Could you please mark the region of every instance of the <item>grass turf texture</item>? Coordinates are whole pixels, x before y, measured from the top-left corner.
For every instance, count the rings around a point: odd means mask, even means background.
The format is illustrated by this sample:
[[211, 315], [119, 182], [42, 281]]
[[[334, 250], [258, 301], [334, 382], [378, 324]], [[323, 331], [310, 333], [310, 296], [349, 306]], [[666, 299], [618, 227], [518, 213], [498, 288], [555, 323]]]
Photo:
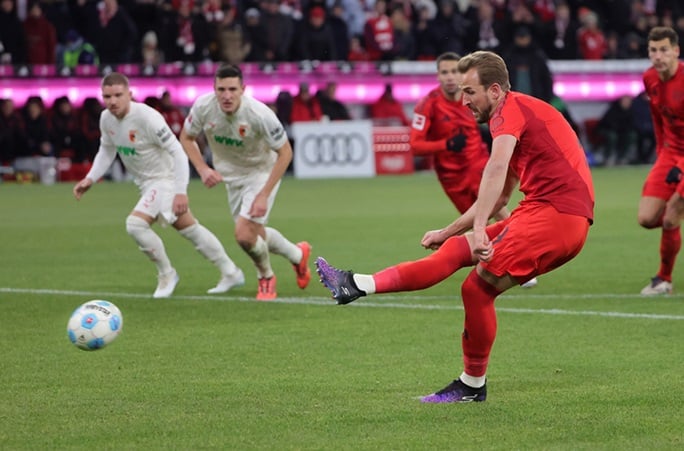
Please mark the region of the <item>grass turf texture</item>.
[[[0, 261], [0, 449], [557, 449], [681, 449], [684, 445], [681, 410], [684, 399], [684, 298], [679, 294], [654, 300], [637, 295], [657, 269], [660, 231], [645, 231], [636, 224], [636, 210], [646, 167], [594, 171], [597, 199], [596, 220], [583, 253], [568, 265], [543, 277], [533, 290], [513, 289], [497, 300], [499, 330], [489, 369], [489, 397], [486, 403], [459, 405], [420, 405], [417, 397], [441, 388], [461, 372], [460, 334], [463, 318], [458, 289], [467, 269], [429, 290], [363, 298], [348, 307], [335, 306], [315, 277], [307, 291], [298, 290], [290, 264], [278, 256], [272, 259], [278, 278], [279, 302], [253, 302], [257, 284], [253, 267], [234, 242], [223, 188], [207, 190], [194, 180], [190, 187], [191, 208], [202, 223], [216, 233], [247, 277], [246, 285], [221, 296], [204, 295], [218, 280], [217, 272], [175, 230], [157, 228], [182, 279], [172, 299], [151, 300], [156, 283], [155, 270], [124, 231], [124, 219], [138, 197], [134, 185], [100, 183], [78, 203], [70, 196], [71, 185], [0, 185], [2, 257]], [[443, 226], [455, 215], [432, 174], [359, 180], [284, 180], [270, 223], [294, 241], [307, 240], [313, 244], [312, 258], [320, 254], [337, 266], [367, 273], [427, 253], [418, 244], [425, 230]], [[109, 348], [95, 352], [82, 352], [68, 342], [65, 329], [70, 312], [84, 301], [96, 298], [111, 300], [124, 314], [124, 332]], [[675, 272], [675, 283], [684, 284], [681, 261]]]

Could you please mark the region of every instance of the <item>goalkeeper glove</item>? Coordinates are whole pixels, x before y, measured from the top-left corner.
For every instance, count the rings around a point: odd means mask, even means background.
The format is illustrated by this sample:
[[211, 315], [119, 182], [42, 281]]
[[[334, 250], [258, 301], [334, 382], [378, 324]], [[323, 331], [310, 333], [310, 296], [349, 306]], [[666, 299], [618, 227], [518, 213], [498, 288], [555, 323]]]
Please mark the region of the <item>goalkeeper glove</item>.
[[462, 134], [457, 134], [446, 140], [446, 147], [448, 151], [455, 152], [461, 152], [466, 144], [466, 137]]
[[682, 177], [682, 171], [679, 167], [675, 166], [671, 168], [666, 177], [666, 183], [671, 184], [678, 184], [680, 181]]

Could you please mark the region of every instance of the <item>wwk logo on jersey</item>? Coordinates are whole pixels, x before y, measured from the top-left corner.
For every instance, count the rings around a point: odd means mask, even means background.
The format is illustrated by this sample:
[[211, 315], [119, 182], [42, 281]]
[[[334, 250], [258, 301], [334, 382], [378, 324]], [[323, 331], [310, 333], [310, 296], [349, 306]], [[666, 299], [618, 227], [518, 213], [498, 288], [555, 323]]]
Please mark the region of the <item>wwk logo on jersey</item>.
[[241, 147], [245, 144], [241, 140], [230, 137], [215, 135], [214, 137], [214, 141], [220, 144], [226, 145], [229, 146]]
[[117, 146], [116, 149], [119, 154], [125, 156], [132, 156], [136, 155], [136, 151], [135, 148], [131, 147], [121, 146]]

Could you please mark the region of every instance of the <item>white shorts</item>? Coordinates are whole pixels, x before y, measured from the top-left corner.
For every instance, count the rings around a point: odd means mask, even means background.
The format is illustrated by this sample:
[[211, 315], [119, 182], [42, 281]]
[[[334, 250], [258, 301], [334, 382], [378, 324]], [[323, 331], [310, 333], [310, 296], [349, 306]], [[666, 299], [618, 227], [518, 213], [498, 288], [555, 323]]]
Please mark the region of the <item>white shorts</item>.
[[141, 191], [141, 197], [133, 210], [139, 212], [156, 219], [162, 226], [175, 223], [178, 217], [173, 213], [173, 202], [175, 195], [174, 183], [170, 181], [156, 181], [146, 185]]
[[243, 217], [258, 224], [266, 224], [280, 185], [280, 180], [275, 186], [269, 197], [266, 214], [258, 218], [254, 218], [248, 215], [255, 197], [262, 189], [269, 177], [271, 173], [254, 173], [247, 178], [237, 181], [226, 182], [226, 187], [229, 205], [233, 219], [237, 223], [238, 218]]

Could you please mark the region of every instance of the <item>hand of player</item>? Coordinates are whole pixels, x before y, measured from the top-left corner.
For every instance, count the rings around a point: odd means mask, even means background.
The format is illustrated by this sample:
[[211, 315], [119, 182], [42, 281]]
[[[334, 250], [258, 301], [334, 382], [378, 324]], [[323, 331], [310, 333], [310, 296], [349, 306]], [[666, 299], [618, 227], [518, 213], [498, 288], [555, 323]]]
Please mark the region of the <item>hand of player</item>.
[[427, 249], [435, 250], [439, 248], [444, 241], [449, 237], [445, 234], [443, 229], [438, 230], [431, 230], [425, 233], [421, 241], [421, 245]]
[[189, 203], [187, 194], [176, 194], [174, 197], [173, 204], [172, 208], [175, 215], [179, 217], [188, 211], [188, 205]]
[[678, 184], [682, 178], [682, 171], [679, 167], [675, 166], [673, 166], [668, 173], [666, 177], [666, 183], [671, 184]]
[[466, 137], [462, 134], [459, 133], [446, 140], [446, 147], [448, 151], [455, 152], [461, 152], [466, 144]]
[[268, 196], [260, 193], [255, 196], [255, 197], [250, 209], [249, 213], [250, 217], [259, 218], [265, 216], [267, 212], [268, 208]]
[[82, 196], [92, 185], [93, 181], [89, 178], [84, 178], [75, 185], [73, 189], [73, 196], [79, 201]]
[[473, 241], [473, 253], [480, 261], [485, 262], [489, 261], [493, 257], [494, 251], [492, 244], [487, 235], [484, 229], [477, 231], [473, 229], [472, 243]]
[[206, 187], [210, 188], [220, 183], [223, 179], [221, 175], [215, 170], [209, 167], [208, 167], [199, 174], [201, 178], [202, 182]]

